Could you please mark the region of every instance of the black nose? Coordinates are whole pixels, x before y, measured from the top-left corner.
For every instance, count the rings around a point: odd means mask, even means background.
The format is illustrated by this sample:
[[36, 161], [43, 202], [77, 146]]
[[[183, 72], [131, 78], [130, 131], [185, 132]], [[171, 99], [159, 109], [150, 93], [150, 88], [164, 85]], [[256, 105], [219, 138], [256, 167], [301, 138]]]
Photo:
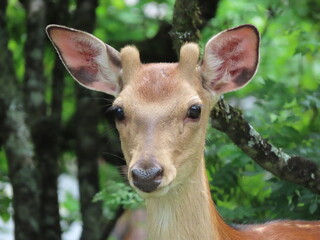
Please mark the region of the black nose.
[[163, 170], [160, 166], [156, 164], [152, 164], [152, 165], [145, 168], [143, 166], [139, 166], [139, 164], [135, 167], [133, 167], [131, 171], [133, 180], [133, 184], [139, 189], [144, 192], [145, 192], [149, 193], [155, 190], [161, 182], [162, 180]]

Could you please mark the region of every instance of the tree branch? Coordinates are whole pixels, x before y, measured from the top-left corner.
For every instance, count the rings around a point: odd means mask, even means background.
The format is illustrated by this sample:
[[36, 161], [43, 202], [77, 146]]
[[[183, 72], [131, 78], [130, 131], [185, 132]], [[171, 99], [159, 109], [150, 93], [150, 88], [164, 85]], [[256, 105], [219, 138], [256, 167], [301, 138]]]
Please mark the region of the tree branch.
[[315, 163], [300, 156], [291, 156], [282, 151], [281, 149], [274, 146], [260, 135], [243, 117], [241, 112], [227, 104], [221, 99], [211, 113], [211, 125], [218, 130], [226, 133], [233, 142], [246, 154], [262, 167], [282, 179], [298, 184], [302, 185], [315, 193], [320, 194], [320, 169]]

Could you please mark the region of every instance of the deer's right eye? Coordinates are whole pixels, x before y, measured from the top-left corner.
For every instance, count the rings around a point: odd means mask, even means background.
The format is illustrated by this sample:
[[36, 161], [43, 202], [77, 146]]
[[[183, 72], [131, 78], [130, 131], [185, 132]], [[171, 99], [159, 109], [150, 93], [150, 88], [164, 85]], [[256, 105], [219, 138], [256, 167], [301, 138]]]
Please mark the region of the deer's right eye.
[[116, 106], [114, 108], [113, 106], [110, 110], [113, 114], [114, 119], [117, 121], [122, 121], [125, 117], [124, 111], [122, 107]]

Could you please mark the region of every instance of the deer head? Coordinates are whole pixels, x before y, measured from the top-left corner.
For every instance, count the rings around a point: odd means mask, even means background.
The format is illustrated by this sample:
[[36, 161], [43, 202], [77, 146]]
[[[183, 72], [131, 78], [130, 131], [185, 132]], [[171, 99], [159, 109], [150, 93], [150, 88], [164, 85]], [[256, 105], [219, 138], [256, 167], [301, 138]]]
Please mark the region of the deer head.
[[130, 184], [138, 190], [143, 197], [154, 197], [164, 195], [179, 185], [184, 184], [185, 180], [191, 175], [203, 156], [207, 123], [211, 109], [223, 93], [236, 90], [246, 85], [255, 74], [258, 62], [259, 33], [253, 25], [244, 25], [224, 31], [211, 38], [206, 45], [203, 58], [199, 62], [199, 49], [196, 43], [187, 43], [181, 47], [179, 63], [141, 64], [138, 50], [132, 46], [128, 46], [122, 49], [120, 53], [91, 34], [61, 26], [51, 25], [46, 28], [48, 34], [66, 68], [76, 81], [90, 89], [107, 93], [115, 96], [112, 108], [120, 135], [122, 148], [128, 167], [128, 177]]

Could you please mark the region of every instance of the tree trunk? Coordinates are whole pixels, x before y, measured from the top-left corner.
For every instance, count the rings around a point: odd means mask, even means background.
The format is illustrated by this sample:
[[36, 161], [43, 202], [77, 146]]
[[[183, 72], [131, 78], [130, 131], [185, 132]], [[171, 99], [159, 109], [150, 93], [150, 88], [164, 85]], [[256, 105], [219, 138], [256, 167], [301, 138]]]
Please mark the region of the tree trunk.
[[13, 190], [13, 202], [15, 230], [15, 240], [41, 240], [40, 225], [40, 199], [40, 195], [36, 165], [34, 159], [34, 149], [29, 128], [26, 123], [25, 114], [23, 109], [21, 89], [19, 89], [18, 82], [15, 76], [11, 52], [7, 48], [9, 38], [6, 29], [6, 14], [7, 0], [3, 0], [0, 5], [0, 47], [2, 50], [0, 56], [0, 105], [1, 109], [0, 113], [1, 123], [0, 121], [1, 136], [0, 138], [4, 147], [9, 168], [9, 176]]
[[[99, 112], [97, 101], [94, 100], [94, 93], [87, 90], [77, 84], [76, 87], [77, 101], [75, 122], [76, 126], [76, 155], [78, 163], [78, 176], [80, 191], [80, 206], [83, 224], [83, 229], [81, 237], [82, 240], [90, 239], [91, 240], [96, 240], [100, 239], [102, 228], [102, 219], [103, 219], [101, 203], [92, 201], [96, 193], [100, 191], [98, 172], [98, 162], [100, 146], [100, 141], [97, 129], [98, 124]], [[97, 0], [78, 0], [77, 7], [74, 18], [74, 27], [89, 32], [93, 32], [95, 21], [95, 10], [98, 4]]]
[[182, 43], [189, 42], [198, 42], [200, 37], [199, 26], [201, 22], [199, 14], [200, 14], [199, 6], [198, 1], [183, 0], [179, 0], [175, 2], [174, 11], [172, 23], [172, 30], [169, 32], [173, 42], [174, 48], [178, 55]]
[[60, 218], [57, 191], [57, 179], [59, 170], [58, 166], [57, 141], [57, 120], [53, 120], [47, 113], [47, 106], [45, 100], [46, 83], [43, 72], [43, 61], [45, 40], [47, 40], [44, 29], [46, 24], [46, 3], [42, 0], [29, 0], [25, 2], [25, 8], [27, 12], [27, 39], [25, 47], [25, 53], [26, 63], [25, 67], [24, 90], [25, 96], [24, 96], [26, 108], [28, 115], [28, 122], [31, 128], [32, 135], [36, 151], [37, 166], [39, 171], [41, 195], [40, 199], [41, 203], [41, 209], [40, 213], [42, 238], [44, 239], [61, 240], [61, 235]]
[[190, 42], [198, 42], [200, 37], [200, 31], [213, 16], [215, 15], [217, 8], [219, 0], [177, 0], [175, 3], [172, 24], [172, 30], [170, 31], [170, 35], [172, 39], [175, 51], [178, 55], [181, 47], [183, 43]]

